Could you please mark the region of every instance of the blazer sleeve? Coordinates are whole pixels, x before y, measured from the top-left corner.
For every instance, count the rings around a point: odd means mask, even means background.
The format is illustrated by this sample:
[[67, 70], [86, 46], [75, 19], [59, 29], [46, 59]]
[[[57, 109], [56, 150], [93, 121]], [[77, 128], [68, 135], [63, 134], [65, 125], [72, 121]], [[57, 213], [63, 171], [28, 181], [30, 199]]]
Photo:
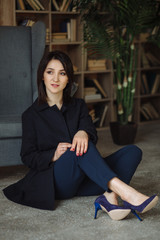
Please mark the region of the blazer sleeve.
[[21, 154], [21, 158], [23, 163], [30, 168], [38, 171], [42, 171], [52, 167], [53, 163], [51, 160], [53, 156], [56, 149], [48, 149], [44, 151], [40, 150], [39, 150], [37, 142], [36, 130], [34, 124], [32, 113], [33, 112], [25, 112], [22, 116], [22, 139]]
[[79, 122], [79, 126], [78, 130], [83, 130], [87, 132], [91, 141], [95, 144], [96, 144], [98, 139], [97, 134], [96, 128], [95, 127], [93, 123], [90, 115], [89, 114], [87, 106], [84, 100], [82, 99], [81, 99], [80, 116]]

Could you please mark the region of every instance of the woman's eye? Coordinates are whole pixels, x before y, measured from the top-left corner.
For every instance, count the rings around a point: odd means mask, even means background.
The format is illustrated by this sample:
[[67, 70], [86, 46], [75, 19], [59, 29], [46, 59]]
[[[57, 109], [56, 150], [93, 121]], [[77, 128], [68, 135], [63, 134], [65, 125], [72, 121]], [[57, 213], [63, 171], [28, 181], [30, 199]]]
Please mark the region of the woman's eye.
[[61, 75], [64, 76], [67, 74], [65, 72], [61, 72]]
[[52, 71], [47, 71], [47, 74], [52, 74]]

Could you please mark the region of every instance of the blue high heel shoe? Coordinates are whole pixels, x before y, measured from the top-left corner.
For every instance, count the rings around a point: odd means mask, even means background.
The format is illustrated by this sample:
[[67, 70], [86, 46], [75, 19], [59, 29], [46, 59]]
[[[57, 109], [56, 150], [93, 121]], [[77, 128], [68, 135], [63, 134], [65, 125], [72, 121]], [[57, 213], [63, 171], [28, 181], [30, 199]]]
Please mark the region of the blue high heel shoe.
[[154, 195], [152, 196], [146, 200], [141, 204], [137, 206], [131, 204], [125, 201], [124, 202], [124, 206], [131, 209], [131, 211], [141, 222], [142, 220], [137, 213], [137, 212], [142, 213], [144, 213], [148, 211], [156, 205], [158, 201], [158, 196], [156, 195]]
[[107, 212], [107, 214], [112, 218], [110, 219], [116, 220], [120, 220], [125, 218], [131, 211], [131, 209], [127, 207], [123, 207], [111, 204], [112, 203], [109, 203], [104, 195], [99, 196], [97, 199], [96, 199], [94, 203], [95, 207], [95, 218], [94, 216], [95, 220], [97, 216], [97, 212], [100, 210], [104, 210], [103, 211]]

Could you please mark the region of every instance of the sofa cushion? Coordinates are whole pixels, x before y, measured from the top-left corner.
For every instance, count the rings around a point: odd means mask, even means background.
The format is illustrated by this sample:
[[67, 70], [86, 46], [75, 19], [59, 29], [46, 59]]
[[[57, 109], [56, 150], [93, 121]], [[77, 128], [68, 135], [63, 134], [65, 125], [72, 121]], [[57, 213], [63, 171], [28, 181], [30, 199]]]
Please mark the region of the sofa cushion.
[[1, 116], [0, 121], [0, 139], [10, 138], [14, 138], [21, 137], [22, 135], [22, 131], [21, 116], [15, 115], [10, 116], [12, 115], [8, 116]]
[[0, 26], [0, 47], [1, 51], [0, 64], [0, 107], [0, 116], [10, 114], [20, 115], [32, 102], [32, 75], [31, 73], [32, 69], [31, 64], [32, 60], [32, 48], [31, 29], [24, 27], [20, 27]]

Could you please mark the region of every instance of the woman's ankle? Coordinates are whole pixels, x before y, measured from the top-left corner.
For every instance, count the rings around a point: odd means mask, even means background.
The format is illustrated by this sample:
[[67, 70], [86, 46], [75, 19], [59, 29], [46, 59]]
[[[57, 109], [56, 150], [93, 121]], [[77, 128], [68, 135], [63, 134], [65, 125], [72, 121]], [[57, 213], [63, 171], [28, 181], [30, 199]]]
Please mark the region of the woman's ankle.
[[111, 204], [118, 205], [118, 197], [116, 193], [112, 192], [108, 193], [110, 192], [104, 192], [104, 194], [103, 194], [106, 198]]
[[150, 197], [147, 197], [149, 196], [143, 194], [139, 192], [134, 189], [134, 191], [126, 194], [126, 195], [123, 200], [128, 202], [133, 205], [137, 206], [141, 204]]

